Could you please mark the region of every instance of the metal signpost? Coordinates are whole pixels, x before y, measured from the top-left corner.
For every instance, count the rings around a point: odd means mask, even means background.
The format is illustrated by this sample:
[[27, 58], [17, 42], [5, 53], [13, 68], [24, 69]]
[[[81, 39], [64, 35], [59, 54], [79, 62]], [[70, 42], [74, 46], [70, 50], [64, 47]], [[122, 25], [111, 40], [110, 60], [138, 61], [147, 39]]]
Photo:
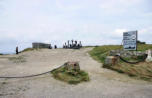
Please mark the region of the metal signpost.
[[123, 35], [123, 46], [124, 50], [137, 50], [137, 31], [130, 31], [128, 32], [124, 32]]

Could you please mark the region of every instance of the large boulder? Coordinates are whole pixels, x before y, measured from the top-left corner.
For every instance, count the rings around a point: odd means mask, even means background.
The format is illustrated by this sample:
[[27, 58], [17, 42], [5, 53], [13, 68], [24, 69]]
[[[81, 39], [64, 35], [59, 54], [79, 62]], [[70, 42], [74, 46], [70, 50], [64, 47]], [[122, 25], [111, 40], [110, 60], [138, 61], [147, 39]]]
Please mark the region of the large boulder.
[[80, 69], [79, 62], [74, 61], [72, 62], [66, 62], [64, 65], [65, 69], [69, 71], [80, 71]]
[[116, 64], [118, 64], [119, 60], [119, 57], [117, 56], [107, 56], [104, 63], [105, 67], [107, 65], [108, 66], [112, 66]]

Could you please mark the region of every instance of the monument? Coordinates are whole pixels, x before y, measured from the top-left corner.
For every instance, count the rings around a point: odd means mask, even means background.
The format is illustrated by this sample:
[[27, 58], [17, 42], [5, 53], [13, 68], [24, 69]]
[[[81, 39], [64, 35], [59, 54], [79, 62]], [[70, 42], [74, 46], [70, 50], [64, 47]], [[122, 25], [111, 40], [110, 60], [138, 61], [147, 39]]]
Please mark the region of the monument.
[[80, 69], [79, 62], [75, 61], [71, 61], [73, 62], [66, 62], [64, 65], [67, 70], [70, 71], [74, 70], [75, 71], [80, 71]]
[[146, 59], [146, 62], [152, 62], [152, 51], [150, 49], [146, 51], [148, 52], [147, 53], [148, 55]]

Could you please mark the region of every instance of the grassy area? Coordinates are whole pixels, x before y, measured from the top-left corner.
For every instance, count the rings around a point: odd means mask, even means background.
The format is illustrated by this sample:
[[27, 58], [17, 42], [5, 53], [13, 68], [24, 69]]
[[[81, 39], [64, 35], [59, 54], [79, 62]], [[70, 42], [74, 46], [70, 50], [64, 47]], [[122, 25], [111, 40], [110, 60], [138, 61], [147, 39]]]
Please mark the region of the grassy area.
[[99, 47], [97, 46], [84, 46], [81, 48], [88, 48], [95, 47]]
[[89, 81], [89, 77], [87, 72], [86, 74], [86, 72], [81, 70], [80, 71], [76, 71], [72, 70], [74, 71], [69, 71], [64, 68], [66, 67], [63, 67], [59, 68], [53, 71], [52, 72], [54, 78], [68, 83], [71, 84], [77, 84], [84, 81]]
[[[122, 61], [120, 61], [119, 64], [112, 66], [104, 66], [102, 67], [106, 67], [106, 68], [114, 70], [118, 72], [128, 74], [129, 76], [133, 76], [137, 78], [139, 78], [145, 80], [152, 81], [152, 63], [148, 63], [144, 62], [137, 64], [129, 64]], [[122, 49], [122, 46], [118, 45], [104, 45], [106, 46], [102, 46], [96, 47], [88, 53], [94, 58], [94, 59], [102, 63], [104, 63], [104, 61], [106, 57], [107, 56], [109, 55], [109, 51], [111, 50]], [[139, 44], [138, 47], [138, 51], [144, 51], [150, 49], [152, 49], [152, 45], [148, 44], [149, 45], [145, 44]], [[131, 58], [126, 58], [124, 59], [128, 60], [132, 59], [132, 61], [135, 61]], [[140, 59], [142, 58], [137, 58], [137, 60]]]
[[138, 51], [144, 51], [150, 49], [152, 49], [152, 44], [138, 44]]
[[99, 60], [98, 61], [103, 63], [106, 57], [109, 53], [110, 50], [122, 49], [122, 46], [118, 45], [105, 45], [103, 46], [98, 46], [96, 47], [91, 51], [89, 53], [95, 60]]
[[106, 68], [116, 71], [120, 73], [123, 73], [135, 78], [140, 79], [142, 79], [148, 81], [152, 81], [152, 63], [151, 63], [142, 62], [138, 64], [134, 64], [120, 63], [119, 64], [112, 66], [103, 66]]
[[20, 52], [24, 52], [36, 50], [37, 49], [31, 48], [27, 48], [22, 51]]

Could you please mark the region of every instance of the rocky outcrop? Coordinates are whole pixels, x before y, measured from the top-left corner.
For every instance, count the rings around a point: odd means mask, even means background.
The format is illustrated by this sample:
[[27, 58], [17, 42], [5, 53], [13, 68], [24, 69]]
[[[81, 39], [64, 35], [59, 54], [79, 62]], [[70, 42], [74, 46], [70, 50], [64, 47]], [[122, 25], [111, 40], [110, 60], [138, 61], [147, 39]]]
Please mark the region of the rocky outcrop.
[[69, 71], [75, 70], [73, 71], [80, 71], [80, 67], [78, 62], [74, 61], [72, 62], [66, 62], [64, 65], [66, 70], [67, 69]]
[[146, 52], [144, 51], [133, 51], [119, 50], [112, 50], [109, 52], [109, 56], [113, 56], [120, 55], [122, 57], [128, 57], [129, 58], [135, 56], [142, 56], [146, 54]]
[[105, 60], [104, 65], [108, 66], [112, 66], [116, 64], [118, 64], [119, 60], [119, 57], [117, 56], [107, 56]]

